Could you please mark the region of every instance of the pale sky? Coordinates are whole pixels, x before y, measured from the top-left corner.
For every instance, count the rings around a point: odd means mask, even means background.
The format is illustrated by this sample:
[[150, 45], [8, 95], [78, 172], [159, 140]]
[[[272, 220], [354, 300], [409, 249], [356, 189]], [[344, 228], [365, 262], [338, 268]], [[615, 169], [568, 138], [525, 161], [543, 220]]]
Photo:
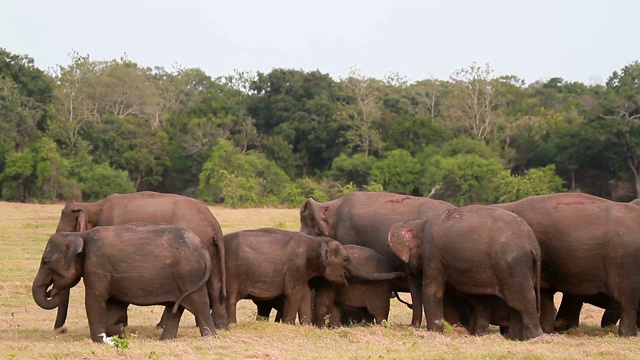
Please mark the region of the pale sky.
[[110, 60], [128, 54], [129, 59], [143, 66], [162, 66], [170, 70], [176, 64], [183, 68], [199, 67], [213, 78], [233, 73], [234, 69], [267, 72], [274, 68], [289, 68], [328, 73], [336, 80], [347, 75], [350, 68], [355, 65], [364, 75], [379, 78], [396, 71], [413, 82], [432, 77], [447, 80], [452, 72], [476, 62], [482, 65], [488, 62], [497, 75], [515, 75], [529, 82], [557, 77], [589, 84], [606, 81], [611, 73], [640, 58], [640, 28], [638, 24], [640, 0], [389, 0], [331, 0], [315, 1], [293, 0], [22, 0], [3, 0], [0, 6], [0, 46], [13, 53], [30, 55], [42, 70], [71, 63], [68, 54], [74, 50], [95, 60]]

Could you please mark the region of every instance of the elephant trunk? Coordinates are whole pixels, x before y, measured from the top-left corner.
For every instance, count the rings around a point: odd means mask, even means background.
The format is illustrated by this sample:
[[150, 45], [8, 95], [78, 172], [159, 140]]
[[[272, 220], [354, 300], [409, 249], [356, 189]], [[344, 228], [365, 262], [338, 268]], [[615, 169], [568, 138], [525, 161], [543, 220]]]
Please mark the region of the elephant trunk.
[[406, 273], [402, 272], [378, 273], [366, 273], [362, 271], [359, 267], [353, 265], [349, 267], [349, 276], [360, 280], [373, 281], [382, 281], [391, 280], [397, 278], [404, 277]]
[[44, 309], [49, 310], [56, 308], [59, 304], [60, 299], [58, 294], [53, 289], [50, 293], [48, 289], [53, 283], [53, 278], [40, 268], [37, 275], [34, 281], [32, 287], [32, 295], [37, 305]]

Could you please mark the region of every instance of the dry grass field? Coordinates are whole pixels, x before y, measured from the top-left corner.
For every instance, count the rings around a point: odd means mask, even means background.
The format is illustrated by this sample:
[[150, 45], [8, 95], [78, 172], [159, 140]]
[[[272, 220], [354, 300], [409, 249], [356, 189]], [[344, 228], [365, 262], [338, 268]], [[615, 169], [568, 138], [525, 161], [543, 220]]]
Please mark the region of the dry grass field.
[[[256, 310], [251, 301], [241, 301], [239, 305], [239, 323], [231, 326], [231, 331], [219, 332], [219, 338], [200, 338], [192, 315], [185, 312], [176, 340], [159, 342], [160, 331], [154, 328], [162, 312], [162, 307], [129, 307], [128, 349], [120, 349], [91, 342], [84, 308], [82, 283], [73, 289], [66, 334], [55, 334], [53, 328], [56, 310], [49, 311], [39, 308], [32, 299], [30, 287], [47, 239], [54, 231], [62, 205], [17, 204], [0, 202], [0, 358], [42, 359], [308, 359], [496, 359], [526, 358], [531, 359], [640, 359], [640, 340], [636, 338], [620, 339], [615, 328], [600, 329], [598, 325], [602, 310], [588, 306], [583, 310], [581, 328], [566, 334], [549, 336], [529, 342], [516, 342], [503, 339], [493, 327], [490, 334], [482, 337], [469, 337], [463, 329], [455, 328], [446, 334], [436, 334], [409, 327], [410, 311], [394, 299], [388, 324], [336, 329], [318, 329], [308, 326], [296, 326], [254, 321]], [[212, 207], [213, 212], [219, 220], [225, 233], [251, 228], [274, 227], [295, 230], [299, 228], [298, 210], [276, 209], [248, 209], [236, 210]]]

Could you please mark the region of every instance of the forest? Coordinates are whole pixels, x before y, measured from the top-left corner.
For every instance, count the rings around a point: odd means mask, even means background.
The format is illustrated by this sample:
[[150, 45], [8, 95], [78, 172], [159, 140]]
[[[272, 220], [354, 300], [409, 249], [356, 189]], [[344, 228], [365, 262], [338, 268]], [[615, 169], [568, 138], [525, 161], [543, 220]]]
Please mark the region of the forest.
[[116, 60], [96, 60], [74, 51], [69, 54], [70, 62], [45, 71], [35, 66], [34, 58], [0, 48], [0, 201], [54, 203], [69, 200], [95, 201], [113, 193], [149, 190], [181, 194], [230, 207], [299, 207], [307, 197], [323, 202], [356, 190], [385, 191], [443, 199], [458, 205], [512, 201], [531, 195], [565, 191], [583, 192], [623, 202], [636, 198], [640, 189], [640, 62], [635, 61], [613, 71], [603, 83], [585, 84], [556, 77], [527, 84], [516, 75], [498, 76], [489, 64], [474, 63], [453, 72], [447, 80], [432, 78], [411, 82], [397, 71], [379, 79], [369, 77], [353, 66], [345, 78], [335, 79], [323, 72], [274, 67], [269, 73], [236, 70], [233, 74], [214, 78], [197, 68], [142, 67], [125, 55]]

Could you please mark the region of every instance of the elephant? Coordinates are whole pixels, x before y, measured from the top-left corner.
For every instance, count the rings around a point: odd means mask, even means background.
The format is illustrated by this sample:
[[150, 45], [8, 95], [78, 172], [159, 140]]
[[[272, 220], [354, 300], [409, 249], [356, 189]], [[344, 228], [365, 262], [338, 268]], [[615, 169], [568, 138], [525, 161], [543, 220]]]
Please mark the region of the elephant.
[[[211, 290], [215, 295], [211, 305], [214, 323], [218, 329], [228, 329], [228, 319], [225, 308], [226, 289], [225, 254], [223, 235], [220, 225], [205, 203], [198, 200], [178, 195], [145, 191], [129, 194], [113, 194], [96, 202], [71, 202], [66, 204], [61, 213], [56, 232], [68, 232], [88, 230], [98, 226], [110, 226], [142, 221], [160, 222], [184, 227], [194, 232], [206, 246], [209, 252], [213, 266], [212, 275], [209, 280]], [[60, 293], [60, 299], [57, 316], [54, 327], [58, 331], [64, 331], [62, 327], [66, 320], [69, 298], [69, 290]], [[163, 327], [168, 315], [168, 307], [157, 327]]]
[[196, 316], [202, 336], [216, 336], [216, 330], [210, 314], [210, 298], [214, 295], [208, 291], [208, 280], [211, 275], [212, 265], [208, 249], [194, 233], [187, 229], [167, 224], [135, 222], [128, 224], [112, 226], [103, 226], [80, 232], [58, 232], [50, 237], [45, 248], [38, 271], [32, 286], [32, 294], [35, 302], [44, 309], [52, 309], [58, 306], [60, 293], [76, 285], [83, 278], [85, 286], [85, 303], [91, 338], [95, 342], [103, 342], [103, 335], [114, 332], [118, 321], [126, 321], [126, 310], [129, 304], [144, 306], [174, 304], [160, 339], [171, 339], [176, 337], [180, 318], [185, 308]]
[[[300, 211], [301, 232], [315, 236], [329, 236], [344, 245], [352, 244], [366, 247], [375, 251], [383, 257], [391, 267], [393, 271], [405, 271], [405, 264], [387, 245], [387, 236], [390, 228], [394, 225], [417, 217], [423, 203], [435, 206], [454, 206], [442, 201], [421, 197], [417, 197], [385, 192], [375, 192], [357, 191], [331, 201], [320, 203], [311, 198], [306, 201]], [[410, 292], [411, 274], [408, 279], [395, 279], [394, 284], [394, 292]], [[420, 303], [419, 294], [411, 293], [412, 303]], [[421, 319], [412, 318], [412, 324], [419, 326]]]
[[315, 277], [322, 277], [331, 282], [346, 285], [348, 275], [371, 281], [392, 279], [396, 274], [365, 274], [353, 264], [349, 255], [343, 246], [335, 240], [325, 237], [315, 237], [299, 232], [270, 228], [244, 230], [225, 235], [224, 239], [227, 252], [226, 263], [228, 277], [227, 286], [228, 299], [227, 312], [230, 322], [237, 323], [236, 310], [237, 302], [242, 299], [270, 301], [284, 294], [284, 301], [282, 313], [282, 322], [294, 325], [297, 313], [300, 323], [306, 325], [312, 323], [311, 302], [311, 292], [308, 282]]
[[[533, 233], [523, 221], [505, 211], [496, 213], [482, 206], [464, 207], [458, 213], [455, 206], [441, 206], [422, 209], [421, 218], [394, 225], [389, 232], [388, 242], [390, 247], [403, 261], [407, 262], [407, 268], [418, 287], [414, 291], [423, 293], [423, 283], [431, 280], [423, 276], [424, 266], [423, 257], [428, 256], [423, 250], [428, 234], [427, 230], [441, 230], [439, 234], [430, 236], [430, 241], [447, 241], [450, 237], [453, 247], [459, 244], [461, 254], [469, 254], [463, 242], [478, 242], [477, 246], [491, 248], [495, 241], [510, 241], [510, 247], [504, 246], [499, 251], [510, 253], [509, 256], [520, 253], [527, 250], [532, 251], [534, 264], [540, 261], [539, 249]], [[470, 322], [465, 326], [471, 335], [479, 335], [485, 332], [489, 324], [500, 325], [501, 333], [505, 333], [512, 314], [510, 308], [504, 300], [505, 294], [486, 294], [486, 289], [480, 289], [474, 293], [462, 291], [448, 281], [445, 286], [442, 298], [444, 319], [449, 323], [458, 315], [458, 311], [470, 305], [473, 309]], [[497, 269], [509, 264], [494, 264], [500, 257], [490, 260], [488, 254], [478, 251], [476, 261], [485, 261]], [[535, 321], [529, 320], [533, 327], [529, 327], [528, 336], [537, 336]], [[521, 330], [517, 326], [509, 336], [513, 338], [522, 338]], [[485, 274], [479, 276], [493, 276], [498, 278], [493, 281], [505, 281], [498, 270], [498, 274]], [[456, 221], [457, 217], [466, 217], [465, 221]], [[454, 261], [463, 263], [469, 259], [465, 258]], [[520, 278], [530, 282], [522, 273]], [[517, 308], [522, 309], [524, 305], [520, 304]], [[444, 231], [449, 231], [451, 235], [446, 235]], [[519, 268], [521, 273], [527, 270]], [[518, 317], [516, 324], [521, 323]], [[424, 302], [425, 310], [428, 305]], [[414, 303], [414, 317], [416, 312]], [[458, 276], [464, 272], [460, 271]]]
[[[479, 204], [445, 210], [440, 216], [435, 216], [425, 219], [422, 250], [423, 281], [422, 286], [422, 299], [427, 321], [427, 330], [442, 332], [444, 328], [444, 314], [443, 310], [445, 289], [447, 284], [459, 292], [473, 296], [484, 295], [499, 296], [510, 308], [508, 338], [526, 340], [536, 338], [543, 334], [540, 324], [537, 301], [540, 285], [541, 252], [534, 233], [524, 220], [513, 213]], [[489, 324], [477, 324], [478, 317], [474, 316], [470, 327], [473, 333], [481, 332]]]
[[542, 252], [541, 324], [545, 332], [554, 332], [553, 305], [553, 294], [558, 291], [563, 292], [563, 299], [556, 318], [577, 325], [582, 301], [602, 303], [607, 307], [615, 305], [621, 309], [621, 318], [618, 332], [619, 336], [633, 336], [637, 335], [636, 316], [640, 299], [640, 273], [635, 265], [640, 262], [640, 207], [630, 204], [616, 202], [590, 195], [578, 193], [558, 193], [531, 196], [514, 202], [490, 205], [513, 212], [525, 220], [535, 232]]
[[[601, 321], [601, 326], [603, 328], [616, 325], [620, 318], [620, 310], [616, 309], [617, 310], [611, 309], [606, 309], [602, 316]], [[640, 207], [640, 199], [632, 199], [629, 203]], [[637, 327], [640, 327], [640, 308], [636, 318], [636, 323]]]
[[[349, 285], [337, 284], [321, 280], [315, 285], [314, 308], [316, 325], [320, 327], [326, 326], [337, 327], [357, 322], [372, 323], [381, 323], [388, 318], [393, 285], [392, 280], [377, 281], [373, 282], [349, 277]], [[371, 249], [356, 245], [343, 245], [355, 266], [365, 273], [390, 273], [397, 277], [405, 277], [405, 272], [394, 272], [383, 257]]]
[[[436, 200], [421, 203], [415, 219], [393, 225], [389, 230], [387, 236], [387, 246], [404, 262], [413, 305], [412, 308], [412, 318], [411, 325], [415, 327], [420, 327], [423, 313], [422, 297], [421, 293], [422, 283], [422, 253], [423, 233], [425, 221], [433, 216], [438, 216], [446, 210], [456, 207], [448, 202]], [[450, 323], [459, 323], [457, 312], [464, 312], [464, 306], [456, 296], [447, 290], [446, 294], [445, 319]]]

